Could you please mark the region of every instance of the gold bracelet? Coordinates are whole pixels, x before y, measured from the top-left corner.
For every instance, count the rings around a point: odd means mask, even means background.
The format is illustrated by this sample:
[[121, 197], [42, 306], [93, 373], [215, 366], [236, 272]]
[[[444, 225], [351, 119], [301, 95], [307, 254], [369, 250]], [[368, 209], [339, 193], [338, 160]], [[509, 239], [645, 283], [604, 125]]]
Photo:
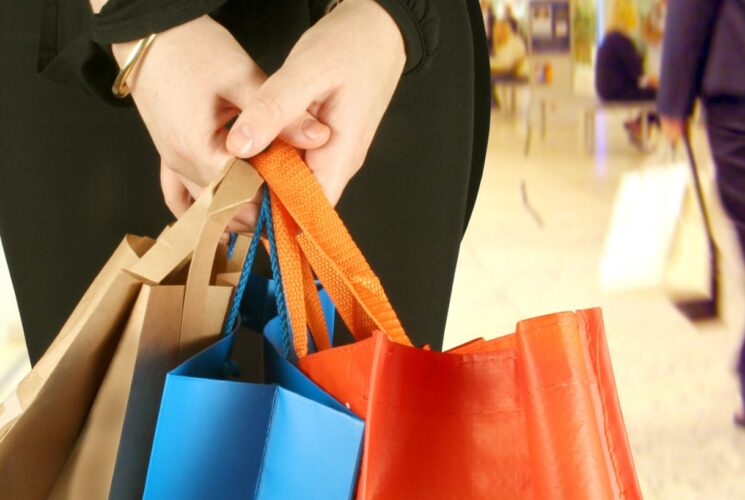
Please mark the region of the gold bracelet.
[[122, 99], [128, 96], [130, 91], [126, 81], [134, 69], [137, 64], [142, 58], [150, 45], [156, 36], [156, 33], [139, 40], [129, 55], [125, 63], [120, 70], [112, 86], [112, 93], [117, 98]]
[[328, 14], [341, 3], [342, 3], [343, 0], [331, 0], [327, 5], [325, 9], [325, 14]]

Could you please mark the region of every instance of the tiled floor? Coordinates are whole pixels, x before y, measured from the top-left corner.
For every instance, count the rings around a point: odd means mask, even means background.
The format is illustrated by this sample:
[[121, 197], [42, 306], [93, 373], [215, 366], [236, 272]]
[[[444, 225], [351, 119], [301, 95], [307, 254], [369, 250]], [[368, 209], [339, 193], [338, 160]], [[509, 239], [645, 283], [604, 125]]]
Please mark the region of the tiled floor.
[[[688, 499], [722, 500], [745, 498], [745, 433], [731, 426], [731, 413], [737, 401], [737, 386], [731, 370], [745, 315], [743, 307], [745, 278], [726, 219], [715, 209], [718, 240], [723, 249], [724, 307], [723, 322], [694, 325], [681, 316], [662, 293], [653, 291], [611, 295], [601, 292], [596, 272], [620, 175], [639, 166], [646, 158], [626, 144], [618, 115], [598, 122], [598, 154], [589, 157], [581, 148], [579, 123], [573, 113], [559, 111], [550, 117], [546, 141], [535, 140], [530, 157], [522, 156], [524, 125], [519, 117], [495, 112], [484, 178], [476, 210], [462, 248], [446, 337], [447, 346], [479, 336], [491, 337], [512, 331], [517, 320], [560, 310], [602, 306], [621, 401], [643, 491], [647, 499], [683, 500]], [[0, 397], [15, 384], [15, 377], [27, 367], [20, 337], [20, 327], [4, 263], [0, 255]], [[698, 130], [696, 143], [699, 156], [706, 157], [705, 141]], [[522, 186], [535, 213], [527, 209]]]

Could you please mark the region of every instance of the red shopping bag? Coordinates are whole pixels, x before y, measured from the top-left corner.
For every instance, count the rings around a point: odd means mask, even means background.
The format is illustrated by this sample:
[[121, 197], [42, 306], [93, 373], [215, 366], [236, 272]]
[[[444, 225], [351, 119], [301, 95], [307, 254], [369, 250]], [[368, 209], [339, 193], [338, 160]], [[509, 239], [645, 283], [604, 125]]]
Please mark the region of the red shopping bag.
[[[296, 338], [294, 342], [300, 368], [319, 385], [366, 420], [365, 445], [357, 498], [408, 499], [498, 498], [513, 499], [584, 499], [641, 498], [615, 386], [599, 309], [554, 314], [519, 322], [515, 334], [489, 341], [477, 340], [443, 353], [411, 346], [380, 284], [294, 149], [279, 143], [251, 161], [271, 187], [274, 220], [282, 220], [276, 237], [283, 282]], [[307, 297], [315, 291], [309, 284], [307, 264], [319, 278], [358, 343], [307, 354], [306, 325], [314, 325], [316, 312]]]

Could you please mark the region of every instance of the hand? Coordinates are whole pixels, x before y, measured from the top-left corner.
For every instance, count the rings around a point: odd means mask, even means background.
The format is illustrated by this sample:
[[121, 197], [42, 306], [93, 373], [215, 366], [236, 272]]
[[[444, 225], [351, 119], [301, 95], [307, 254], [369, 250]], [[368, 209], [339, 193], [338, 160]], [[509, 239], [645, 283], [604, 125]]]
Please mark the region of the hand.
[[667, 116], [661, 116], [661, 125], [663, 134], [669, 143], [673, 146], [675, 146], [683, 135], [685, 128], [687, 124], [685, 119]]
[[[243, 49], [224, 28], [206, 15], [158, 35], [128, 80], [135, 103], [161, 157], [161, 182], [166, 204], [179, 217], [208, 183], [217, 176], [231, 155], [225, 147], [227, 135], [226, 124], [251, 102], [253, 96], [267, 77]], [[278, 131], [284, 140], [301, 149], [318, 148], [328, 141], [330, 130], [301, 109], [294, 121], [288, 122]], [[230, 230], [248, 230], [253, 227], [258, 211], [258, 206], [249, 206], [243, 210]], [[134, 43], [112, 46], [115, 57], [121, 63], [128, 56]]]
[[246, 158], [261, 152], [284, 128], [301, 120], [307, 109], [331, 129], [330, 140], [320, 148], [306, 150], [305, 159], [330, 201], [335, 205], [347, 183], [362, 165], [375, 133], [400, 78], [406, 59], [402, 36], [396, 24], [383, 8], [373, 0], [346, 0], [306, 32], [295, 45], [285, 62], [246, 103], [228, 138], [227, 147], [232, 154]]

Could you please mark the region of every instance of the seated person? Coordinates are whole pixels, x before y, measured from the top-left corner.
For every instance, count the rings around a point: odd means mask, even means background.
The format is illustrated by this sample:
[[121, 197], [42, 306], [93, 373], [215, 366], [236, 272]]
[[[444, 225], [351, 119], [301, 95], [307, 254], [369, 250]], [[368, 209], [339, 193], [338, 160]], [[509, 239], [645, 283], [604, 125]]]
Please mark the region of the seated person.
[[[607, 101], [650, 101], [656, 98], [657, 82], [655, 78], [644, 75], [642, 57], [632, 39], [632, 34], [637, 26], [637, 14], [633, 3], [629, 0], [614, 0], [609, 28], [598, 50], [595, 72], [595, 84], [597, 93], [600, 98]], [[641, 117], [626, 123], [626, 127], [633, 143], [639, 145], [641, 137]], [[656, 115], [650, 115], [650, 123], [658, 123]]]
[[493, 54], [491, 58], [491, 69], [493, 77], [506, 78], [526, 79], [528, 75], [527, 52], [525, 44], [523, 40], [511, 27], [510, 23], [505, 20], [501, 20], [494, 23], [493, 36]]

